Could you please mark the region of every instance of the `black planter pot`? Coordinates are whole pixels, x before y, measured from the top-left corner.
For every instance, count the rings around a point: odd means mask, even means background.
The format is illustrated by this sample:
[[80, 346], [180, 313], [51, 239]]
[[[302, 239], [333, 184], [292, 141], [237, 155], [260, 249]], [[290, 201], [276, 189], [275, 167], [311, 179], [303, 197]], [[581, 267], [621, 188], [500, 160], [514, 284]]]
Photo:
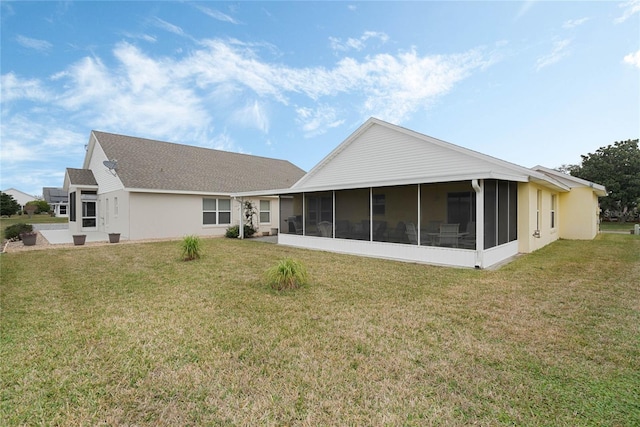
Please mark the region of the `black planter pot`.
[[73, 235], [74, 246], [75, 245], [84, 245], [86, 240], [86, 236], [85, 234], [82, 234], [78, 235]]
[[109, 242], [112, 243], [118, 243], [120, 239], [120, 233], [110, 233], [108, 234], [109, 238]]

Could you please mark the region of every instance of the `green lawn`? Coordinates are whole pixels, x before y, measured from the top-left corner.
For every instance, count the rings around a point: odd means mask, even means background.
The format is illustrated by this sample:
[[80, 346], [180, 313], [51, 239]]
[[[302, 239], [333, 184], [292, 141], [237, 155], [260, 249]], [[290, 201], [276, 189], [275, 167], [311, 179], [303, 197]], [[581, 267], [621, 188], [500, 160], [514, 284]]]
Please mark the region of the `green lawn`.
[[621, 223], [623, 222], [600, 222], [600, 230], [605, 231], [626, 231], [633, 230], [635, 223], [629, 222]]
[[68, 217], [52, 217], [47, 214], [39, 214], [37, 215], [32, 215], [32, 218], [29, 218], [28, 215], [14, 215], [10, 217], [6, 218], [0, 218], [0, 230], [2, 233], [2, 238], [4, 238], [4, 232], [5, 228], [11, 225], [18, 223], [38, 224], [47, 223], [68, 223]]
[[[181, 262], [179, 242], [111, 245], [1, 254], [0, 419], [3, 425], [419, 425], [640, 426], [640, 237], [605, 233], [592, 242], [559, 241], [493, 272], [444, 268], [281, 247], [249, 240], [204, 239], [201, 260]], [[263, 284], [263, 272], [282, 257], [292, 257], [306, 265], [311, 284], [296, 291], [276, 293]]]

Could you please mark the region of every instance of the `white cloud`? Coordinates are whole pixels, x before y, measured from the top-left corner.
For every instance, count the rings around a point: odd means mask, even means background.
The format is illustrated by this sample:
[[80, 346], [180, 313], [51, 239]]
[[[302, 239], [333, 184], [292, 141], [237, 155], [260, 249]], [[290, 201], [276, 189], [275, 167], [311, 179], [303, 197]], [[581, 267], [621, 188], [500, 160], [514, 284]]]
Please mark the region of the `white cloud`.
[[554, 41], [553, 48], [552, 52], [539, 58], [536, 63], [536, 70], [539, 71], [543, 68], [558, 62], [569, 54], [568, 49], [571, 43], [571, 39], [563, 39], [565, 40]]
[[620, 8], [624, 8], [623, 14], [619, 17], [613, 21], [618, 24], [624, 22], [636, 13], [640, 13], [640, 0], [631, 0], [626, 2], [619, 5]]
[[21, 79], [13, 73], [9, 73], [1, 76], [0, 85], [1, 95], [3, 107], [6, 107], [7, 103], [16, 100], [28, 100], [45, 101], [51, 97], [50, 93], [42, 87], [42, 83], [36, 79]]
[[15, 37], [17, 42], [24, 47], [46, 53], [52, 49], [53, 45], [49, 42], [45, 40], [41, 40], [27, 37], [25, 36], [19, 35]]
[[343, 124], [346, 121], [343, 119], [339, 119], [335, 109], [327, 105], [321, 105], [316, 108], [300, 107], [295, 110], [298, 116], [297, 121], [302, 125], [302, 129], [307, 138], [323, 134], [329, 129], [337, 127]]
[[577, 27], [587, 22], [589, 19], [588, 17], [584, 17], [579, 19], [574, 19], [568, 20], [563, 23], [563, 28], [566, 29], [572, 29]]
[[623, 62], [631, 65], [636, 67], [640, 69], [640, 50], [639, 50], [634, 53], [630, 53], [624, 57]]
[[178, 26], [172, 24], [157, 17], [154, 19], [154, 23], [157, 27], [169, 32], [173, 33], [177, 35], [184, 36], [186, 35], [182, 28]]
[[340, 38], [330, 37], [329, 38], [331, 48], [336, 51], [345, 52], [351, 50], [355, 50], [360, 51], [366, 47], [366, 42], [370, 39], [374, 38], [379, 40], [383, 43], [386, 43], [389, 39], [388, 35], [382, 32], [366, 31], [363, 35], [358, 38], [349, 38], [345, 41], [342, 41]]
[[[416, 51], [368, 56], [363, 59], [344, 58], [330, 67], [294, 67], [261, 59], [260, 52], [269, 46], [217, 39], [201, 41], [189, 54], [176, 58], [151, 56], [136, 46], [123, 42], [113, 48], [114, 63], [108, 66], [100, 57], [85, 57], [53, 76], [50, 81], [24, 80], [12, 74], [2, 76], [3, 107], [8, 102], [23, 99], [40, 100], [41, 115], [48, 115], [57, 121], [76, 122], [93, 129], [135, 134], [172, 141], [189, 141], [196, 144], [211, 144], [212, 122], [223, 120], [268, 134], [271, 125], [266, 105], [273, 101], [285, 106], [294, 105], [291, 112], [305, 137], [312, 137], [344, 123], [347, 118], [337, 106], [345, 95], [350, 98], [349, 115], [355, 113], [362, 117], [374, 116], [400, 124], [417, 111], [428, 107], [438, 98], [449, 92], [457, 82], [490, 65], [493, 59], [481, 50], [474, 50], [455, 55], [420, 55]], [[77, 135], [51, 132], [52, 138], [45, 138], [46, 132], [32, 138], [50, 150], [63, 150]], [[219, 135], [214, 138], [218, 147], [235, 147], [232, 140]], [[23, 156], [17, 144], [5, 146], [16, 157]], [[381, 37], [378, 33], [364, 34], [368, 37]]]
[[232, 17], [221, 12], [220, 11], [203, 6], [199, 5], [194, 6], [207, 15], [217, 20], [224, 22], [228, 22], [234, 24], [239, 24], [239, 22]]
[[519, 19], [527, 13], [535, 3], [538, 0], [525, 0], [522, 4], [515, 18], [515, 21]]
[[256, 100], [252, 103], [248, 103], [247, 105], [233, 113], [232, 120], [236, 123], [246, 127], [256, 128], [266, 134], [269, 132], [269, 122], [268, 115], [265, 108]]

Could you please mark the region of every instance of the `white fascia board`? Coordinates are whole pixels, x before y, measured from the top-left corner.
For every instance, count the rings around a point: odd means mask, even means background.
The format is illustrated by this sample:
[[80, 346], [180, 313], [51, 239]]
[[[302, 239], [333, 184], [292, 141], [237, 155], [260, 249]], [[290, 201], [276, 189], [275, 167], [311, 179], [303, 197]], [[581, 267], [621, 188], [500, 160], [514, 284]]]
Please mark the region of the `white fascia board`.
[[91, 158], [93, 154], [95, 144], [97, 140], [92, 130], [90, 134], [89, 140], [87, 145], [86, 147], [86, 151], [82, 169], [89, 169]]
[[240, 197], [244, 197], [265, 195], [294, 194], [306, 192], [317, 192], [354, 189], [376, 187], [383, 187], [424, 184], [445, 183], [465, 181], [470, 181], [474, 179], [493, 179], [518, 182], [529, 182], [528, 176], [516, 175], [511, 175], [490, 171], [465, 174], [455, 174], [444, 176], [427, 176], [423, 177], [398, 180], [391, 180], [371, 182], [360, 182], [346, 183], [338, 185], [331, 185], [311, 187], [293, 187], [286, 189], [282, 189], [257, 192], [234, 193], [233, 196]]
[[571, 183], [577, 184], [573, 186], [583, 186], [592, 188], [596, 193], [599, 196], [603, 197], [607, 195], [606, 187], [602, 185], [567, 174], [551, 169], [538, 165], [531, 169], [539, 171], [549, 176], [553, 176], [555, 179], [568, 182], [567, 186], [572, 187]]
[[291, 193], [297, 191], [292, 191], [292, 188], [287, 188], [285, 189], [279, 189], [263, 190], [249, 191], [243, 192], [231, 193], [231, 197], [235, 197], [239, 198], [246, 197], [258, 197], [262, 196], [266, 197], [271, 196], [276, 197], [281, 194], [286, 194]]
[[233, 193], [217, 192], [209, 192], [193, 191], [171, 190], [152, 189], [140, 188], [124, 188], [124, 192], [125, 191], [132, 193], [143, 193], [164, 194], [187, 195], [212, 196], [216, 196], [231, 197]]

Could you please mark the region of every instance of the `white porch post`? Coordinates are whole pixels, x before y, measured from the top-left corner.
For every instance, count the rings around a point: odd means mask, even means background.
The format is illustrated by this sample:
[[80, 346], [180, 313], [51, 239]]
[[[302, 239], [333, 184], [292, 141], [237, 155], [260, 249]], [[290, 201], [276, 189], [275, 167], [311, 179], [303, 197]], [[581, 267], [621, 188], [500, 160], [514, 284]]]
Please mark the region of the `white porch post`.
[[484, 267], [483, 257], [484, 245], [484, 180], [472, 179], [472, 186], [476, 194], [476, 245], [475, 266], [479, 269]]

